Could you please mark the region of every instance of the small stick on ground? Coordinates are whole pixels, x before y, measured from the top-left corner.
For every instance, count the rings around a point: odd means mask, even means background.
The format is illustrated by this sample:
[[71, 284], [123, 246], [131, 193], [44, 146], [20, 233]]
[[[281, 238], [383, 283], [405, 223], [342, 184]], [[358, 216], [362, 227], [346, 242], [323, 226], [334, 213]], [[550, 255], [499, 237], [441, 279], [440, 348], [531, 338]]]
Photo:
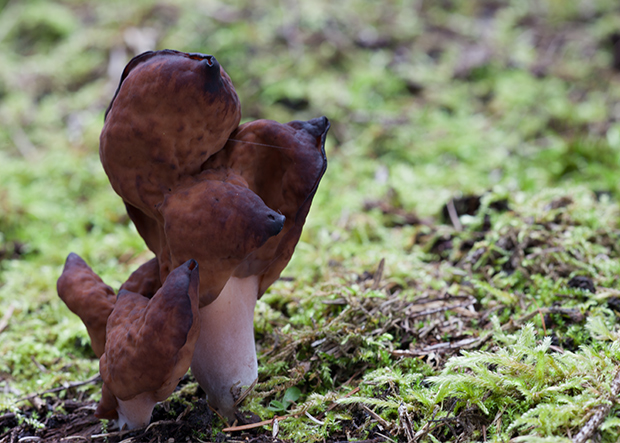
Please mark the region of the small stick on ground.
[[383, 275], [385, 263], [385, 258], [382, 258], [379, 263], [378, 267], [373, 276], [373, 279], [372, 290], [377, 290], [379, 287]]
[[154, 422], [149, 424], [144, 431], [144, 433], [147, 433], [151, 428], [159, 426], [172, 424], [176, 424], [178, 422], [175, 420], [159, 420], [161, 421]]
[[101, 376], [98, 374], [85, 381], [71, 383], [65, 386], [50, 389], [37, 393], [27, 395], [16, 400], [16, 401], [20, 401], [29, 400], [36, 397], [39, 397], [46, 394], [59, 392], [65, 390], [89, 384], [93, 384], [101, 380]]
[[209, 404], [207, 404], [207, 405], [211, 411], [217, 415], [227, 428], [230, 427], [230, 426], [226, 418], [221, 415], [219, 411], [218, 411]]
[[234, 432], [247, 430], [252, 429], [266, 425], [273, 424], [276, 420], [279, 422], [283, 420], [292, 417], [296, 417], [293, 415], [288, 415], [286, 416], [277, 416], [272, 418], [268, 420], [264, 420], [260, 422], [237, 426], [229, 427], [222, 429], [222, 432]]
[[376, 413], [365, 405], [361, 403], [358, 405], [366, 412], [374, 418], [378, 423], [382, 425], [384, 429], [389, 429], [391, 425]]
[[582, 428], [578, 434], [572, 439], [573, 443], [585, 443], [594, 433], [600, 426], [608, 415], [613, 403], [620, 392], [620, 370], [618, 370], [611, 385], [610, 401], [608, 404], [600, 405], [594, 414]]
[[122, 430], [108, 433], [99, 434], [95, 434], [91, 435], [91, 440], [104, 439], [108, 440], [107, 439], [111, 437], [121, 437], [125, 435], [139, 431], [144, 428], [139, 428], [141, 429], [126, 430]]

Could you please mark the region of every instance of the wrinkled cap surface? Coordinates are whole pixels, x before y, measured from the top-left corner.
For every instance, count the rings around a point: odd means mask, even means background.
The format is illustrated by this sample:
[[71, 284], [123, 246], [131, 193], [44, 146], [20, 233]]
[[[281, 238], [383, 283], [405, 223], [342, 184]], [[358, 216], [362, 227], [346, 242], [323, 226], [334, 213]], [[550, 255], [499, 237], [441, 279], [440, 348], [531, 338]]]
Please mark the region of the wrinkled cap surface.
[[179, 178], [198, 173], [200, 166], [209, 156], [222, 149], [231, 132], [238, 126], [240, 119], [240, 107], [238, 98], [229, 77], [212, 55], [190, 54], [169, 50], [144, 53], [132, 59], [125, 69], [115, 96], [108, 109], [100, 140], [100, 156], [105, 170], [115, 191], [127, 202], [153, 217], [158, 217], [155, 205], [161, 201], [164, 195], [177, 185]]
[[164, 221], [164, 234], [167, 241], [167, 248], [159, 256], [162, 275], [174, 267], [190, 258], [196, 259], [204, 270], [201, 275], [200, 285], [201, 305], [208, 304], [216, 298], [237, 266], [250, 254], [283, 229], [284, 217], [264, 204], [260, 197], [229, 175], [217, 177], [212, 174], [203, 174], [189, 186], [180, 188], [176, 193], [167, 196], [160, 208]]
[[330, 125], [327, 118], [322, 117], [307, 121], [295, 121], [284, 124], [268, 120], [259, 120], [247, 123], [241, 126], [233, 133], [224, 149], [213, 156], [203, 165], [203, 170], [226, 170], [238, 173], [246, 182], [250, 190], [257, 194], [267, 206], [285, 216], [285, 223], [280, 233], [266, 241], [264, 245], [251, 253], [235, 270], [235, 276], [242, 278], [251, 275], [261, 275], [259, 294], [263, 293], [276, 280], [291, 258], [302, 231], [311, 203], [327, 165], [324, 147], [326, 135]]
[[[123, 199], [130, 217], [148, 246], [157, 255], [159, 282], [164, 282], [171, 270], [192, 257], [200, 263], [200, 307], [206, 306], [215, 299], [230, 277], [261, 276], [259, 296], [280, 274], [290, 259], [297, 243], [313, 197], [326, 167], [324, 144], [330, 122], [324, 117], [305, 122], [296, 121], [285, 124], [264, 120], [247, 123], [239, 127], [239, 104], [230, 80], [213, 57], [167, 50], [146, 53], [134, 58], [125, 69], [117, 92], [108, 110], [100, 145], [101, 160], [115, 190]], [[144, 270], [153, 273], [154, 266]]]
[[[150, 300], [140, 294], [123, 290], [119, 292], [114, 309], [108, 320], [105, 352], [100, 359], [100, 371], [106, 388], [118, 399], [128, 400], [141, 393], [153, 392], [155, 401], [162, 401], [173, 391], [179, 380], [188, 371], [200, 329], [198, 306], [198, 265], [194, 260], [190, 260], [172, 272], [164, 284]], [[109, 411], [100, 410], [100, 416], [106, 415]]]

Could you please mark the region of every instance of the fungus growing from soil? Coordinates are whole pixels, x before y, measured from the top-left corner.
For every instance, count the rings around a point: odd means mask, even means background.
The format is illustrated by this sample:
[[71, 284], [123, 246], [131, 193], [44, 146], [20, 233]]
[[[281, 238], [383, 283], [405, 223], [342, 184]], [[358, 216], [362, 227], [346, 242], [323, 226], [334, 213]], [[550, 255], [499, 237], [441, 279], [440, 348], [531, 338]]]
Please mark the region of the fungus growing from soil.
[[94, 352], [100, 359], [100, 370], [103, 380], [102, 397], [95, 414], [98, 418], [117, 419], [120, 427], [136, 428], [148, 424], [155, 403], [165, 400], [173, 391], [190, 366], [193, 357], [195, 345], [200, 333], [200, 322], [198, 306], [198, 286], [199, 278], [198, 263], [194, 260], [188, 261], [171, 272], [165, 282], [153, 290], [158, 281], [151, 273], [155, 269], [153, 259], [138, 268], [122, 286], [117, 296], [92, 270], [77, 254], [70, 253], [57, 285], [59, 295], [71, 310], [79, 316], [86, 325]]
[[[172, 271], [190, 260], [198, 262], [199, 276], [198, 302], [200, 327], [191, 363], [192, 373], [206, 393], [210, 404], [226, 417], [234, 419], [235, 403], [241, 388], [252, 384], [257, 379], [257, 363], [253, 327], [254, 308], [257, 300], [279, 276], [291, 258], [319, 183], [326, 169], [324, 145], [329, 123], [326, 117], [283, 124], [268, 120], [253, 121], [240, 126], [240, 104], [229, 77], [213, 56], [166, 50], [144, 53], [131, 60], [123, 72], [119, 86], [108, 109], [100, 140], [100, 158], [113, 188], [122, 197], [128, 213], [155, 258], [141, 266], [121, 288], [118, 300], [130, 299], [127, 290], [148, 298], [171, 278]], [[112, 313], [108, 321], [107, 341], [124, 320]], [[102, 404], [114, 397], [123, 399], [107, 381], [104, 386]], [[109, 357], [107, 344], [101, 367], [103, 376]]]
[[[223, 150], [211, 157], [203, 166], [204, 171], [225, 170], [239, 175], [246, 182], [249, 189], [258, 195], [265, 204], [285, 217], [281, 231], [245, 256], [228, 276], [226, 284], [215, 301], [201, 306], [201, 333], [192, 364], [192, 373], [207, 394], [210, 404], [227, 417], [233, 417], [238, 388], [251, 385], [257, 377], [257, 365], [253, 329], [253, 317], [256, 301], [279, 276], [290, 260], [301, 233], [310, 205], [326, 166], [323, 147], [329, 124], [325, 117], [303, 122], [293, 122], [285, 124], [262, 120], [244, 124], [233, 133]], [[209, 296], [201, 286], [201, 295]], [[231, 320], [234, 328], [230, 328]]]
[[189, 368], [200, 331], [198, 304], [198, 263], [190, 259], [171, 273], [156, 294], [150, 299], [140, 294], [123, 289], [118, 294], [114, 308], [107, 321], [105, 351], [100, 359], [100, 371], [103, 381], [102, 398], [95, 413], [98, 418], [118, 419], [120, 428], [135, 428], [145, 426], [149, 423], [152, 411], [156, 403], [164, 400], [170, 395]]

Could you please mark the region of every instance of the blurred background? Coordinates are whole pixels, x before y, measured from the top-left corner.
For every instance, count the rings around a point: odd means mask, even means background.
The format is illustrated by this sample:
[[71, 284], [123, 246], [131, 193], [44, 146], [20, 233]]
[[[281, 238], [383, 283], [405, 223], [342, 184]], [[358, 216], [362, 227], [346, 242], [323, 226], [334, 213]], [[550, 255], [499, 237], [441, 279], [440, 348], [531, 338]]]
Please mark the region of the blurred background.
[[327, 143], [328, 169], [316, 197], [294, 259], [284, 274], [312, 284], [374, 267], [386, 257], [386, 275], [410, 275], [416, 236], [455, 223], [441, 211], [454, 198], [489, 196], [527, 206], [528, 199], [547, 189], [585, 189], [599, 197], [616, 198], [620, 189], [617, 177], [620, 161], [620, 8], [616, 0], [317, 0], [313, 1], [115, 0], [0, 0], [0, 317], [8, 320], [0, 332], [0, 386], [8, 395], [54, 385], [78, 372], [93, 375], [97, 370], [89, 352], [87, 334], [57, 299], [54, 285], [68, 252], [77, 252], [114, 288], [136, 267], [150, 257], [109, 184], [98, 159], [98, 139], [106, 110], [127, 61], [144, 50], [166, 49], [213, 54], [230, 75], [241, 101], [244, 121], [266, 118], [283, 122], [327, 116], [332, 124]]

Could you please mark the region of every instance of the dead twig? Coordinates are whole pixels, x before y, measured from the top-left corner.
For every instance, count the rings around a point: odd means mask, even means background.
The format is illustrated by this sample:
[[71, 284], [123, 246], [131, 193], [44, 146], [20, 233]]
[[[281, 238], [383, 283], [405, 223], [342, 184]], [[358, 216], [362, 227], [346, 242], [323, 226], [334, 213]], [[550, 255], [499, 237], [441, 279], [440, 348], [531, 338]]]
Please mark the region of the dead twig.
[[181, 421], [190, 413], [192, 409], [192, 405], [188, 405], [184, 411], [177, 417], [175, 421], [177, 422], [177, 423]]
[[264, 420], [260, 422], [243, 425], [229, 427], [222, 429], [222, 432], [235, 432], [248, 430], [267, 425], [274, 425], [275, 421], [280, 422], [288, 418], [295, 417], [297, 416], [293, 415], [288, 415], [286, 416], [277, 416], [272, 418], [268, 420]]
[[68, 385], [50, 389], [37, 393], [27, 395], [16, 400], [16, 401], [20, 401], [29, 400], [47, 394], [54, 393], [73, 388], [95, 383], [101, 381], [101, 376], [98, 374], [89, 379], [84, 381], [69, 383]]
[[585, 443], [601, 425], [609, 413], [614, 402], [620, 391], [620, 370], [618, 370], [611, 384], [611, 389], [609, 401], [605, 404], [598, 406], [596, 411], [581, 429], [577, 435], [572, 439], [573, 443]]
[[361, 403], [357, 404], [366, 412], [370, 415], [385, 429], [389, 429], [390, 427], [389, 423], [386, 421], [376, 413], [365, 405]]
[[[465, 308], [471, 306], [475, 303], [475, 299], [469, 297], [465, 302], [458, 304], [451, 305], [447, 303], [440, 307], [428, 309], [420, 312], [416, 312], [411, 314], [408, 318], [414, 319], [423, 316], [431, 315], [449, 310], [452, 310], [460, 308]], [[443, 301], [442, 299], [437, 301]]]
[[133, 441], [137, 441], [136, 438], [141, 438], [145, 434], [149, 432], [153, 428], [159, 426], [164, 426], [174, 424], [178, 424], [178, 420], [162, 420], [155, 422], [151, 423], [146, 427], [128, 430], [126, 429], [108, 433], [102, 434], [97, 434], [91, 435], [90, 440], [105, 439], [112, 437], [121, 437], [128, 434], [141, 432], [143, 433], [136, 437], [131, 437], [122, 441], [121, 443], [125, 442], [128, 443]]
[[144, 433], [146, 433], [151, 429], [154, 427], [172, 424], [176, 424], [177, 422], [177, 420], [159, 420], [161, 421], [154, 422], [148, 425], [145, 430]]
[[221, 415], [219, 411], [214, 408], [209, 404], [207, 404], [207, 405], [212, 412], [215, 413], [226, 426], [226, 427], [230, 427], [229, 426], [228, 420], [225, 417]]
[[397, 350], [391, 351], [391, 354], [396, 357], [418, 357], [427, 355], [434, 352], [438, 352], [440, 353], [464, 348], [469, 349], [486, 340], [488, 338], [486, 335], [482, 337], [468, 338], [453, 342], [444, 342], [433, 345], [417, 350]]
[[132, 430], [122, 430], [108, 433], [100, 434], [95, 434], [91, 435], [91, 440], [103, 439], [107, 439], [111, 437], [119, 437], [132, 433], [139, 431], [141, 430], [139, 429], [134, 429]]
[[311, 415], [310, 413], [306, 411], [305, 414], [310, 420], [319, 425], [324, 425], [324, 422], [319, 420]]
[[371, 289], [376, 291], [379, 287], [379, 285], [383, 276], [384, 269], [385, 263], [385, 258], [382, 258], [379, 263], [378, 267], [373, 276], [373, 283]]
[[545, 255], [563, 251], [563, 248], [559, 247], [551, 247], [549, 248], [541, 249], [532, 253], [529, 254], [524, 258], [529, 260], [541, 255]]
[[245, 399], [249, 395], [256, 385], [258, 381], [257, 377], [252, 383], [245, 391], [241, 393], [237, 399], [234, 404], [234, 407], [237, 408]]
[[413, 429], [413, 425], [412, 423], [406, 407], [402, 402], [398, 408], [399, 420], [407, 438], [407, 443], [413, 443], [415, 435]]

